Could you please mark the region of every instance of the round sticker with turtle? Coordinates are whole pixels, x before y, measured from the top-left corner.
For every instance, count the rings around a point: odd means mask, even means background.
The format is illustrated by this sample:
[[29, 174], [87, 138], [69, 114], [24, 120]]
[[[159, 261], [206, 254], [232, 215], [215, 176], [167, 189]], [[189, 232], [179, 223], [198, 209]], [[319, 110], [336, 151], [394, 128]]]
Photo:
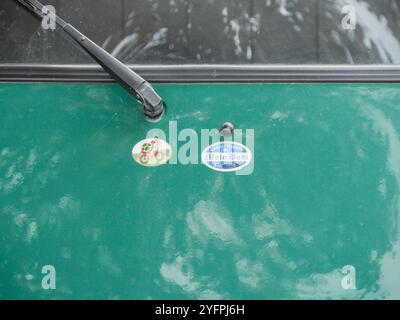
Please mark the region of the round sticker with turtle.
[[151, 167], [160, 166], [168, 162], [172, 155], [172, 149], [170, 145], [166, 141], [156, 138], [150, 139], [145, 139], [139, 142], [133, 147], [132, 151], [132, 155], [135, 161], [141, 165]]

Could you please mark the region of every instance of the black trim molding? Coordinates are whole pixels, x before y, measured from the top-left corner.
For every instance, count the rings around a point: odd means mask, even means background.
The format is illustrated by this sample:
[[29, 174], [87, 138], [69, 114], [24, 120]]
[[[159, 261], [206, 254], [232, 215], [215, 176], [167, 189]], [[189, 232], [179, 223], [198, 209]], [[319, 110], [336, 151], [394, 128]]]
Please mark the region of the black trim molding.
[[[349, 65], [243, 65], [133, 65], [129, 66], [147, 80], [154, 83], [185, 82], [294, 82], [400, 82], [400, 65], [361, 65], [357, 66]], [[115, 81], [98, 65], [56, 65], [34, 64], [0, 64], [0, 82], [111, 82]]]

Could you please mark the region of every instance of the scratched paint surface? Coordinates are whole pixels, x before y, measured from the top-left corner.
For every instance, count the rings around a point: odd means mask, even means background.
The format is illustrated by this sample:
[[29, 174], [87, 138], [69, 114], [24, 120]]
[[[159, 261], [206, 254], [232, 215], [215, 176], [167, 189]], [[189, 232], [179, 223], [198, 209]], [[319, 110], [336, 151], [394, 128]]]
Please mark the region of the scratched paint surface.
[[[153, 125], [144, 121], [138, 107], [116, 84], [4, 84], [0, 85], [0, 298], [153, 299], [230, 298], [234, 299], [375, 298], [400, 298], [400, 242], [399, 238], [400, 180], [400, 86], [395, 84], [230, 84], [157, 85], [157, 89], [168, 103], [168, 112], [163, 121]], [[169, 121], [177, 120], [178, 129], [189, 128], [196, 130], [216, 128], [225, 121], [231, 121], [239, 129], [255, 129], [254, 173], [244, 176], [213, 171], [203, 165], [167, 165], [156, 168], [140, 167], [131, 157], [131, 148], [153, 128], [160, 128], [168, 133]], [[56, 269], [57, 288], [47, 291], [41, 288], [41, 267], [52, 264]], [[341, 269], [348, 264], [356, 268], [356, 290], [343, 290]]]

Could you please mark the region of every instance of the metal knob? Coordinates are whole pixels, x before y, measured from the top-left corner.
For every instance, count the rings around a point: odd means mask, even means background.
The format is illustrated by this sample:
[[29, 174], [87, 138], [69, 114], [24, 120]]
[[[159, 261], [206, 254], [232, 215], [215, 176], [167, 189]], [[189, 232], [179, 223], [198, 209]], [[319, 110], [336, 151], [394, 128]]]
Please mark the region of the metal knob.
[[225, 122], [222, 126], [220, 130], [220, 134], [225, 137], [230, 137], [232, 136], [234, 131], [234, 127], [232, 123], [228, 122]]

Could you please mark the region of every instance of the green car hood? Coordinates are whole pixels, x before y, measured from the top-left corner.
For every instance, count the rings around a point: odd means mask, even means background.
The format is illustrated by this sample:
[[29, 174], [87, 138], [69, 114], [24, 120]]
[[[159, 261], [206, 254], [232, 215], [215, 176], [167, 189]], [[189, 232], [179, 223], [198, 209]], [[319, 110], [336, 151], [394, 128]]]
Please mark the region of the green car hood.
[[[400, 254], [399, 225], [400, 203], [400, 86], [396, 84], [162, 84], [154, 86], [169, 105], [164, 118], [156, 124], [145, 121], [137, 104], [117, 84], [1, 83], [0, 92], [0, 299], [59, 299], [317, 299], [351, 299], [400, 298]], [[202, 164], [169, 164], [152, 168], [141, 166], [132, 159], [132, 147], [145, 137], [149, 130], [158, 128], [169, 134], [174, 120], [178, 130], [188, 128], [198, 133], [203, 129], [217, 128], [226, 121], [232, 122], [237, 129], [254, 130], [254, 138], [252, 171], [245, 175], [214, 171]], [[42, 288], [43, 269], [45, 265], [55, 266], [57, 286], [53, 291]], [[350, 270], [354, 287], [349, 288], [346, 270]], [[184, 138], [175, 145], [170, 141], [175, 153], [184, 142]]]

